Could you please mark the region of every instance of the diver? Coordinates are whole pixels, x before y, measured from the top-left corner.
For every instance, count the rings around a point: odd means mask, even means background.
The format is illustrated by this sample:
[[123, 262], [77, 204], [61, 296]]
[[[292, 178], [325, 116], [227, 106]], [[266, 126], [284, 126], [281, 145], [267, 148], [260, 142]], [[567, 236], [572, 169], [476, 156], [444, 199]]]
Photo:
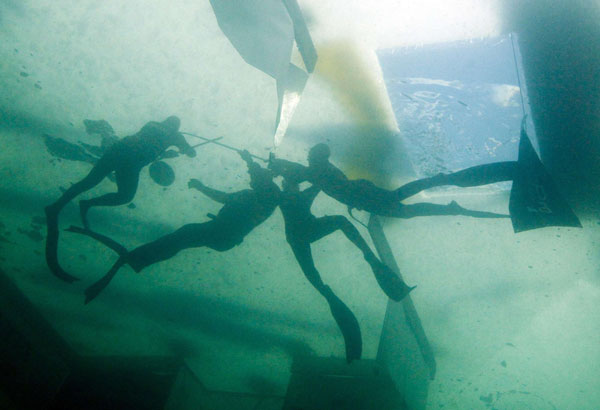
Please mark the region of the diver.
[[190, 157], [194, 157], [196, 153], [179, 131], [180, 121], [177, 116], [171, 116], [161, 122], [148, 122], [135, 134], [124, 138], [111, 145], [97, 162], [87, 176], [67, 189], [58, 200], [45, 208], [47, 220], [46, 259], [48, 266], [55, 275], [69, 283], [78, 279], [63, 270], [58, 261], [57, 249], [58, 243], [58, 216], [63, 207], [78, 195], [93, 188], [114, 171], [118, 190], [117, 192], [109, 193], [96, 198], [80, 201], [80, 214], [84, 227], [88, 228], [87, 213], [90, 208], [96, 206], [116, 206], [125, 204], [131, 201], [136, 193], [141, 169], [154, 161], [171, 146], [176, 146], [183, 153]]
[[487, 218], [504, 218], [509, 216], [489, 212], [473, 211], [464, 208], [454, 201], [447, 205], [443, 205], [430, 203], [402, 204], [401, 201], [427, 188], [440, 185], [438, 181], [434, 179], [420, 180], [407, 184], [395, 190], [387, 190], [379, 187], [366, 179], [351, 180], [338, 168], [329, 162], [330, 150], [326, 144], [320, 143], [311, 148], [308, 155], [308, 167], [289, 161], [270, 157], [269, 166], [277, 175], [282, 175], [286, 179], [298, 182], [309, 181], [331, 197], [348, 206], [349, 210], [354, 208], [372, 213], [377, 215], [400, 218], [410, 218], [420, 216], [449, 215], [462, 215]]
[[311, 251], [311, 244], [316, 241], [338, 230], [342, 231], [346, 237], [362, 251], [365, 259], [369, 264], [380, 286], [391, 299], [398, 301], [408, 294], [413, 288], [408, 287], [395, 273], [379, 260], [355, 227], [343, 216], [339, 215], [319, 217], [315, 217], [310, 210], [312, 203], [320, 191], [319, 187], [314, 185], [300, 192], [298, 182], [284, 179], [280, 207], [284, 218], [286, 239], [290, 246], [304, 274], [309, 281], [325, 298], [345, 340], [347, 362], [360, 358], [362, 347], [361, 335], [357, 320], [351, 311], [333, 292], [328, 286], [324, 284], [315, 266]]
[[226, 251], [240, 244], [249, 233], [268, 218], [279, 204], [281, 191], [272, 179], [273, 175], [271, 171], [260, 166], [253, 161], [248, 151], [239, 151], [241, 158], [246, 162], [250, 176], [250, 189], [229, 193], [210, 188], [197, 179], [191, 179], [188, 184], [189, 188], [197, 189], [210, 198], [223, 204], [217, 215], [207, 214], [212, 220], [202, 223], [186, 224], [172, 233], [137, 248], [129, 252], [121, 245], [103, 235], [84, 229], [73, 227], [69, 228], [70, 231], [87, 235], [103, 243], [118, 253], [120, 257], [105, 276], [85, 291], [87, 304], [100, 293], [123, 265], [128, 264], [137, 272], [150, 265], [169, 259], [182, 250], [195, 247], [207, 247], [220, 252]]
[[[318, 144], [312, 147], [308, 156], [309, 167], [287, 161], [270, 157], [270, 166], [276, 174], [281, 174], [299, 182], [307, 180], [321, 188], [325, 193], [348, 206], [349, 210], [355, 208], [378, 215], [401, 218], [410, 218], [418, 216], [449, 215], [461, 215], [485, 218], [499, 218], [510, 217], [515, 233], [548, 226], [582, 227], [578, 218], [560, 193], [538, 156], [526, 132], [526, 116], [522, 118], [517, 161], [506, 161], [475, 166], [448, 174], [440, 174], [408, 183], [395, 190], [388, 190], [378, 187], [367, 179], [349, 180], [342, 171], [329, 162], [330, 150], [326, 144]], [[509, 203], [509, 215], [502, 215], [494, 213], [468, 210], [463, 208], [454, 201], [447, 205], [420, 203], [405, 205], [401, 201], [424, 190], [439, 186], [450, 185], [469, 187], [484, 185], [502, 181], [512, 181]]]

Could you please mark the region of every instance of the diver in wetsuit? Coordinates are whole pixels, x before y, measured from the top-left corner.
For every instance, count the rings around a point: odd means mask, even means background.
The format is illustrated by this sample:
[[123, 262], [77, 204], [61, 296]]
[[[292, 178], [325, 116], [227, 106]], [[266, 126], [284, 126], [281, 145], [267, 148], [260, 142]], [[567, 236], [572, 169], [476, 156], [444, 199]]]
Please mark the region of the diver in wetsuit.
[[298, 183], [284, 178], [280, 207], [284, 218], [286, 238], [304, 274], [311, 284], [324, 296], [328, 303], [333, 316], [342, 332], [345, 341], [347, 362], [360, 358], [362, 347], [360, 328], [355, 317], [348, 307], [334, 294], [330, 287], [324, 284], [315, 266], [311, 251], [311, 243], [316, 241], [338, 230], [342, 231], [346, 237], [360, 249], [373, 271], [378, 282], [384, 291], [392, 300], [399, 301], [413, 289], [408, 287], [398, 276], [379, 260], [354, 226], [345, 217], [340, 215], [316, 217], [310, 211], [311, 206], [320, 189], [316, 184], [300, 192]]
[[447, 205], [434, 204], [426, 202], [406, 205], [399, 202], [423, 190], [440, 184], [436, 183], [429, 185], [423, 179], [403, 186], [393, 191], [381, 188], [366, 179], [359, 179], [351, 180], [338, 168], [329, 161], [330, 152], [327, 144], [318, 144], [311, 148], [308, 154], [308, 167], [286, 160], [270, 157], [269, 166], [276, 174], [297, 182], [308, 181], [317, 186], [329, 196], [352, 208], [366, 211], [376, 215], [387, 216], [398, 218], [412, 218], [418, 216], [449, 215], [464, 215], [488, 218], [504, 218], [508, 216], [488, 212], [471, 211], [460, 206], [454, 201]]
[[289, 161], [271, 157], [269, 167], [277, 174], [298, 182], [308, 181], [317, 186], [328, 195], [351, 208], [362, 210], [378, 215], [401, 218], [410, 218], [418, 216], [449, 215], [464, 215], [481, 217], [502, 218], [508, 216], [492, 213], [467, 210], [459, 205], [454, 201], [447, 205], [442, 205], [430, 203], [403, 204], [399, 202], [423, 190], [441, 184], [433, 179], [415, 181], [395, 190], [388, 190], [378, 187], [370, 181], [364, 179], [352, 180], [348, 179], [342, 171], [329, 162], [330, 150], [326, 144], [320, 143], [311, 148], [308, 155], [309, 167]]
[[66, 281], [71, 282], [77, 279], [66, 272], [59, 266], [57, 253], [58, 233], [58, 216], [63, 207], [75, 197], [99, 184], [104, 178], [114, 171], [118, 188], [117, 192], [106, 194], [96, 198], [80, 201], [80, 213], [84, 226], [88, 228], [87, 213], [92, 206], [114, 206], [126, 204], [132, 200], [137, 190], [140, 172], [142, 168], [156, 160], [169, 146], [176, 146], [183, 153], [190, 157], [195, 157], [195, 151], [186, 141], [182, 134], [178, 132], [180, 124], [180, 119], [174, 115], [161, 122], [148, 122], [136, 134], [124, 138], [111, 145], [94, 166], [87, 176], [67, 189], [57, 201], [45, 208], [48, 228], [48, 233], [46, 243], [46, 258], [48, 266], [55, 275]]
[[208, 247], [220, 252], [226, 251], [240, 244], [249, 233], [268, 218], [279, 204], [281, 191], [272, 179], [272, 172], [254, 163], [248, 151], [240, 151], [241, 158], [247, 163], [251, 188], [232, 193], [228, 193], [207, 187], [196, 179], [190, 179], [188, 187], [196, 189], [212, 199], [224, 205], [216, 216], [208, 214], [213, 219], [203, 223], [186, 224], [174, 232], [128, 252], [120, 245], [102, 235], [84, 229], [70, 228], [71, 231], [88, 235], [102, 242], [117, 252], [121, 256], [105, 276], [86, 290], [86, 303], [95, 298], [124, 264], [128, 264], [137, 272], [152, 264], [169, 259], [182, 250], [194, 247]]
[[[308, 158], [308, 167], [288, 161], [270, 158], [270, 166], [276, 174], [280, 174], [299, 182], [307, 180], [320, 187], [325, 193], [352, 208], [356, 208], [378, 215], [402, 218], [410, 218], [418, 216], [449, 215], [461, 215], [486, 218], [498, 218], [510, 216], [514, 231], [517, 232], [549, 226], [559, 226], [582, 227], [581, 223], [559, 191], [534, 150], [526, 131], [526, 116], [521, 123], [518, 160], [493, 163], [475, 166], [449, 174], [440, 174], [408, 183], [395, 190], [388, 190], [380, 188], [368, 180], [350, 180], [337, 168], [329, 162], [330, 151], [326, 144], [318, 144], [311, 148]], [[405, 205], [401, 201], [422, 191], [436, 186], [451, 185], [463, 187], [470, 187], [494, 183], [503, 181], [512, 181], [509, 205], [509, 216], [486, 212], [468, 210], [461, 207], [454, 201], [447, 205], [420, 203]]]

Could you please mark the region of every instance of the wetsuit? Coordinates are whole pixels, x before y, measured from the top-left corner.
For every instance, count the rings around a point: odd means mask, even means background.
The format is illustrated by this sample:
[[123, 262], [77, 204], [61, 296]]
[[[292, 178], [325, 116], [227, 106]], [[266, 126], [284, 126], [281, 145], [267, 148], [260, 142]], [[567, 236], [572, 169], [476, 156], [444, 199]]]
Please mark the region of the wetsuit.
[[311, 248], [312, 243], [338, 230], [342, 231], [346, 237], [358, 247], [371, 267], [378, 282], [389, 297], [395, 300], [400, 300], [412, 290], [396, 275], [376, 257], [356, 228], [344, 217], [340, 215], [316, 217], [310, 211], [311, 206], [320, 189], [316, 184], [303, 191], [297, 191], [297, 184], [286, 181], [284, 190], [281, 195], [280, 208], [284, 217], [286, 238], [304, 274], [309, 281], [325, 298], [345, 340], [347, 362], [361, 358], [362, 344], [360, 330], [357, 320], [351, 311], [333, 292], [322, 280], [319, 273], [314, 264]]
[[78, 195], [96, 186], [114, 170], [118, 191], [80, 202], [80, 211], [83, 224], [87, 227], [87, 210], [93, 206], [115, 206], [125, 204], [132, 200], [137, 190], [140, 172], [143, 167], [154, 161], [170, 146], [176, 146], [182, 152], [191, 157], [195, 156], [195, 151], [178, 131], [179, 127], [179, 119], [173, 115], [162, 122], [147, 122], [137, 134], [126, 137], [110, 146], [85, 178], [74, 184], [55, 202], [45, 208], [47, 220], [46, 261], [51, 271], [58, 277], [68, 282], [72, 282], [78, 279], [63, 270], [58, 261], [58, 215], [65, 205]]
[[219, 212], [211, 221], [203, 223], [187, 224], [177, 230], [154, 241], [136, 248], [127, 254], [126, 261], [135, 271], [139, 272], [145, 267], [158, 262], [169, 259], [183, 249], [205, 246], [220, 252], [228, 250], [240, 244], [248, 233], [263, 222], [273, 213], [279, 202], [279, 189], [276, 184], [272, 183], [257, 189], [249, 189], [229, 194], [218, 192], [226, 197], [224, 205]]
[[267, 219], [273, 212], [279, 203], [280, 199], [280, 191], [278, 187], [272, 180], [272, 173], [252, 161], [249, 154], [245, 151], [241, 153], [243, 159], [247, 162], [251, 180], [251, 188], [233, 193], [227, 193], [207, 187], [196, 180], [190, 180], [189, 188], [195, 188], [216, 201], [224, 204], [218, 214], [210, 221], [203, 223], [187, 224], [172, 233], [130, 251], [126, 252], [124, 247], [107, 238], [90, 231], [79, 230], [79, 233], [84, 233], [102, 242], [117, 252], [121, 256], [105, 276], [86, 290], [86, 303], [94, 299], [111, 280], [123, 264], [128, 264], [137, 272], [152, 264], [169, 259], [182, 250], [194, 247], [207, 247], [222, 252], [230, 249], [241, 243], [247, 234]]
[[[349, 180], [343, 172], [328, 161], [307, 167], [290, 161], [279, 159], [271, 159], [270, 166], [274, 172], [296, 182], [308, 181], [317, 186], [326, 194], [352, 208], [366, 211], [377, 215], [401, 218], [410, 218], [418, 216], [449, 215], [464, 215], [480, 217], [508, 217], [504, 215], [500, 215], [492, 213], [467, 210], [461, 207], [455, 202], [445, 205], [429, 203], [402, 204], [401, 201], [423, 190], [437, 186], [453, 184], [461, 186], [472, 186], [501, 181], [511, 177], [512, 163], [501, 165], [493, 164], [475, 167], [467, 172], [439, 176], [411, 182], [395, 190], [386, 190], [365, 179]], [[502, 175], [495, 173], [496, 168], [503, 171]], [[471, 180], [473, 175], [480, 178]]]
[[69, 202], [75, 197], [99, 184], [104, 178], [114, 171], [118, 190], [114, 193], [110, 193], [89, 200], [81, 201], [82, 215], [85, 224], [85, 216], [88, 209], [94, 206], [115, 206], [125, 204], [131, 201], [136, 193], [141, 169], [145, 166], [155, 161], [169, 146], [176, 146], [183, 153], [191, 157], [195, 156], [195, 152], [180, 133], [175, 129], [171, 129], [158, 122], [147, 122], [138, 133], [124, 138], [111, 146], [98, 161], [86, 177], [73, 185], [62, 195], [60, 199], [47, 208], [49, 213], [58, 213]]

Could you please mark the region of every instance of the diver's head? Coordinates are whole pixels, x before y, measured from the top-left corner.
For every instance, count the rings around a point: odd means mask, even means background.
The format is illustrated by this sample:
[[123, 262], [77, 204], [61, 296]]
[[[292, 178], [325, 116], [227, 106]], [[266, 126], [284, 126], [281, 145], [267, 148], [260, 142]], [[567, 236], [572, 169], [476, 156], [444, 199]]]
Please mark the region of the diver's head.
[[309, 165], [319, 165], [327, 163], [329, 159], [330, 155], [330, 151], [329, 146], [323, 143], [319, 143], [312, 147], [309, 151], [308, 155], [308, 159]]
[[180, 125], [180, 121], [179, 117], [175, 116], [171, 116], [162, 122], [163, 125], [171, 131], [175, 132], [179, 130]]
[[261, 167], [256, 167], [251, 170], [251, 177], [250, 186], [252, 189], [259, 190], [264, 189], [273, 185], [273, 175], [272, 171]]

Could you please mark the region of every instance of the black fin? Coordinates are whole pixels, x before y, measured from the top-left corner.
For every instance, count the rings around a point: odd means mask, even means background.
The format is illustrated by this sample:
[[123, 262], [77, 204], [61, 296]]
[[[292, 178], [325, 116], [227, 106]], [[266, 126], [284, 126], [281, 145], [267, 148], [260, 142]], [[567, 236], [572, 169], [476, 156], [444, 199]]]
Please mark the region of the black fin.
[[359, 360], [362, 354], [362, 338], [360, 328], [357, 319], [349, 308], [333, 293], [329, 287], [326, 287], [327, 290], [323, 293], [328, 302], [332, 314], [342, 333], [345, 342], [346, 358], [348, 364], [354, 360]]
[[453, 209], [452, 215], [457, 215], [468, 216], [476, 218], [509, 218], [510, 215], [494, 213], [495, 212], [481, 211], [471, 210], [463, 207], [459, 205], [456, 201], [452, 201], [448, 206]]
[[556, 187], [551, 177], [542, 164], [535, 151], [525, 130], [525, 121], [522, 121], [517, 172], [514, 178], [510, 196], [509, 209], [515, 233], [548, 226], [558, 226], [581, 227], [581, 223], [568, 204]]
[[87, 304], [98, 296], [100, 293], [110, 282], [124, 263], [123, 259], [119, 259], [113, 266], [108, 273], [99, 280], [85, 290], [85, 304]]
[[47, 264], [52, 273], [57, 277], [62, 280], [69, 283], [79, 280], [80, 279], [66, 272], [60, 265], [58, 259], [58, 240], [59, 236], [58, 223], [58, 211], [54, 210], [47, 206], [45, 210], [46, 215], [47, 227], [46, 245], [45, 254]]
[[389, 298], [397, 302], [400, 301], [410, 293], [417, 286], [410, 287], [393, 271], [386, 265], [380, 262], [376, 263], [372, 266], [374, 275], [380, 287]]
[[125, 256], [128, 252], [126, 248], [122, 245], [114, 240], [106, 236], [85, 228], [82, 228], [73, 225], [65, 230], [67, 231], [84, 235], [88, 236], [100, 242], [114, 251], [121, 256]]

